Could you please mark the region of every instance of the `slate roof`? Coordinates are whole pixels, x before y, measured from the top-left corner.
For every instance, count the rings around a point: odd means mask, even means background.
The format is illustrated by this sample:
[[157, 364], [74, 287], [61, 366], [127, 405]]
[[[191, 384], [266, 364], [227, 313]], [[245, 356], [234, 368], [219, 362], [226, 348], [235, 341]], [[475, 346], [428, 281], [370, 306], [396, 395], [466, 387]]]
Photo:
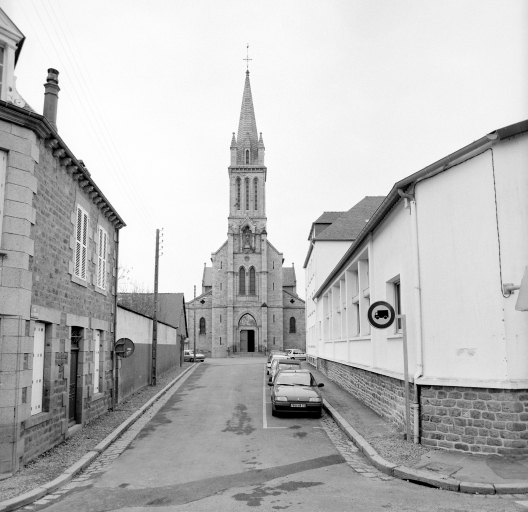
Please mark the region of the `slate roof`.
[[312, 239], [314, 231], [314, 226], [317, 225], [321, 226], [326, 224], [328, 226], [323, 227], [321, 231], [317, 230], [318, 232], [315, 237], [323, 230], [336, 220], [342, 215], [347, 212], [324, 212], [316, 221], [312, 223], [309, 234], [308, 241]]
[[338, 218], [328, 227], [316, 237], [316, 241], [330, 240], [341, 241], [351, 241], [355, 240], [367, 222], [385, 199], [385, 196], [367, 196], [354, 206], [347, 212], [343, 214]]
[[212, 267], [204, 267], [203, 277], [202, 282], [203, 286], [208, 287], [212, 286]]
[[284, 267], [282, 268], [283, 280], [283, 287], [292, 287], [296, 286], [296, 281], [295, 268], [293, 267]]

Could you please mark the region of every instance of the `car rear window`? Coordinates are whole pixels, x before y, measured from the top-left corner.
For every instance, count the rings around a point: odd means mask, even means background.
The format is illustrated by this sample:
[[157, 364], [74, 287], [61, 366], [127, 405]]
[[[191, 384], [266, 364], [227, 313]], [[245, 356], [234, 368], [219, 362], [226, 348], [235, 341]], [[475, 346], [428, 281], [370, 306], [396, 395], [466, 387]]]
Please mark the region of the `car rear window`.
[[279, 385], [282, 384], [298, 385], [309, 386], [316, 385], [310, 373], [279, 373], [279, 374], [275, 383]]
[[300, 365], [292, 363], [284, 363], [280, 362], [279, 365], [280, 369], [299, 369], [300, 367]]

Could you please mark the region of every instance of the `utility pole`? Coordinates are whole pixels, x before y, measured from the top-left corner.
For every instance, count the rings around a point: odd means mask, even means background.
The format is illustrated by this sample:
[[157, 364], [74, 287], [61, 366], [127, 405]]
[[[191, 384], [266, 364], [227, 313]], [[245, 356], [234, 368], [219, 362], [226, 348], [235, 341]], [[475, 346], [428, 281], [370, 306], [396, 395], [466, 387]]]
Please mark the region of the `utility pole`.
[[196, 362], [196, 299], [196, 285], [194, 285], [194, 299], [193, 303], [194, 315], [193, 314], [194, 326], [193, 331], [194, 335], [194, 339], [193, 358], [194, 362]]
[[152, 349], [152, 368], [151, 385], [156, 387], [157, 381], [157, 326], [157, 313], [158, 291], [159, 258], [159, 239], [160, 231], [158, 228], [156, 231], [156, 241], [155, 264], [154, 294], [153, 330]]

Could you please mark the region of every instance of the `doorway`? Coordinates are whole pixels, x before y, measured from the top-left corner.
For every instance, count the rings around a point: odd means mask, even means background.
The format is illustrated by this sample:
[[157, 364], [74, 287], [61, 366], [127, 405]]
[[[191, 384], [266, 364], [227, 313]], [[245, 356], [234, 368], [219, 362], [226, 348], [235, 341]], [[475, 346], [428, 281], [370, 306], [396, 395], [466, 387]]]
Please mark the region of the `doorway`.
[[78, 363], [79, 343], [82, 338], [82, 333], [83, 329], [79, 327], [72, 327], [71, 334], [70, 368], [69, 391], [69, 424], [71, 425], [77, 423], [77, 391]]
[[255, 330], [242, 330], [240, 333], [240, 352], [255, 352]]

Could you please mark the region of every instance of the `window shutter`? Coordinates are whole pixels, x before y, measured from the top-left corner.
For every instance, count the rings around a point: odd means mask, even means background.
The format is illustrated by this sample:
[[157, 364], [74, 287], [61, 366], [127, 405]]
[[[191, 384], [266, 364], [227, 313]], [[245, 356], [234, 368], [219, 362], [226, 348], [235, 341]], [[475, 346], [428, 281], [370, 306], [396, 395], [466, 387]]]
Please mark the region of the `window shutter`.
[[44, 363], [45, 330], [45, 324], [40, 322], [35, 323], [34, 339], [32, 384], [31, 399], [31, 416], [42, 412], [43, 385]]
[[80, 206], [77, 209], [76, 235], [75, 256], [75, 262], [74, 271], [76, 276], [86, 281], [87, 253], [87, 241], [88, 215]]
[[101, 227], [99, 227], [98, 246], [98, 256], [97, 285], [99, 288], [106, 289], [107, 259], [107, 255], [108, 235], [106, 231]]

